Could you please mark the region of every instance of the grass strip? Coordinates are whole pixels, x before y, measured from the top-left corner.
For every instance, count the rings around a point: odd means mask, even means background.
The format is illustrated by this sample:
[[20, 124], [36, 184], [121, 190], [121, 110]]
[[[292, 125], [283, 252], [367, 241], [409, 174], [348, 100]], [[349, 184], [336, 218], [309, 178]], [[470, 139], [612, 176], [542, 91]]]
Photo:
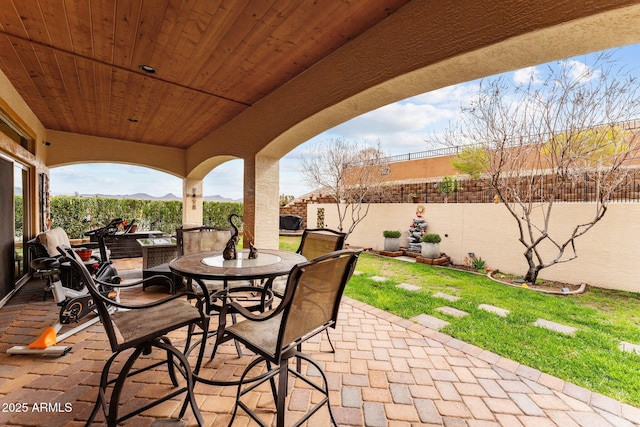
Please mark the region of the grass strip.
[[[640, 354], [619, 351], [618, 344], [622, 341], [640, 344], [640, 294], [588, 287], [584, 294], [561, 296], [544, 294], [525, 289], [501, 285], [484, 276], [461, 271], [363, 254], [358, 261], [357, 270], [361, 273], [352, 277], [345, 291], [345, 295], [408, 320], [423, 313], [446, 320], [451, 323], [440, 331], [451, 336], [522, 364], [634, 406], [640, 407]], [[574, 337], [554, 332], [532, 325], [539, 318], [578, 328]], [[478, 309], [479, 304], [489, 304], [511, 311], [506, 318]], [[435, 308], [449, 306], [468, 312], [469, 316], [458, 318], [441, 313]], [[281, 249], [295, 251], [300, 237], [281, 238]], [[459, 296], [460, 300], [452, 302], [432, 296], [438, 292]], [[419, 291], [410, 291], [396, 287], [402, 282], [421, 287]], [[388, 279], [385, 283], [372, 280], [371, 276], [381, 276]]]

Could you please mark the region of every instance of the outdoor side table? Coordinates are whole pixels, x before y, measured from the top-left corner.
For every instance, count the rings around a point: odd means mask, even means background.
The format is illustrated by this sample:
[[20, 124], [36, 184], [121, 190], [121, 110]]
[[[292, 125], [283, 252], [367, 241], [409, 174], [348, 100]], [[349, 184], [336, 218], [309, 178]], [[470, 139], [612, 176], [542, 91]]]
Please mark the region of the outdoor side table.
[[[174, 285], [170, 292], [174, 293], [177, 282], [175, 275], [168, 269], [168, 262], [176, 257], [176, 239], [173, 237], [153, 237], [151, 238], [137, 239], [138, 244], [142, 247], [143, 267], [143, 280], [153, 276], [161, 275], [170, 278]], [[165, 284], [165, 282], [155, 281], [156, 280], [145, 283], [142, 288], [156, 284]]]
[[143, 270], [163, 264], [167, 263], [176, 257], [176, 239], [173, 237], [154, 237], [152, 238], [136, 239], [142, 248], [143, 265], [142, 266]]

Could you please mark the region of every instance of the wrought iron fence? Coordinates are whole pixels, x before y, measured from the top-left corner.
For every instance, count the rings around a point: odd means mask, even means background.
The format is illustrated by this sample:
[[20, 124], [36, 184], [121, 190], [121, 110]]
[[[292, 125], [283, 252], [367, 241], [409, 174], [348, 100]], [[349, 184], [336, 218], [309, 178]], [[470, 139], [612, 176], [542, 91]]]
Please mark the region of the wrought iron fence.
[[[455, 146], [438, 148], [429, 150], [385, 157], [378, 159], [379, 163], [391, 163], [428, 158], [459, 154], [463, 149], [467, 149], [482, 146], [482, 144], [467, 144], [465, 145], [459, 145]], [[626, 130], [636, 130], [640, 129], [640, 118], [631, 120], [611, 123], [603, 123], [591, 127], [606, 126], [618, 126]], [[552, 136], [549, 134], [535, 136], [531, 135], [527, 136], [531, 144], [540, 143], [538, 142], [547, 140]], [[513, 137], [509, 144], [517, 145], [522, 143], [522, 138], [517, 137]], [[355, 163], [351, 166], [356, 167], [365, 165], [369, 160]]]
[[[460, 145], [453, 147], [445, 147], [423, 151], [391, 156], [381, 158], [378, 160], [380, 164], [392, 163], [429, 158], [451, 155], [458, 154], [462, 149], [474, 147], [477, 145]], [[371, 160], [366, 161], [354, 162], [351, 166], [356, 167], [363, 166]]]

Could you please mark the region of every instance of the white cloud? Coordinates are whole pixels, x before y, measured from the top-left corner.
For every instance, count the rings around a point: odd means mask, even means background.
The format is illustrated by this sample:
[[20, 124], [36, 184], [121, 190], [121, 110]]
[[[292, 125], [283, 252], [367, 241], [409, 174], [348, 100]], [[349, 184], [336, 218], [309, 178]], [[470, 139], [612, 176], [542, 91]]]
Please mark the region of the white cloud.
[[437, 105], [441, 108], [458, 110], [461, 105], [466, 105], [472, 97], [474, 93], [477, 93], [479, 83], [476, 81], [455, 85], [449, 86], [410, 98], [411, 101], [416, 103], [423, 104]]
[[569, 60], [564, 62], [564, 70], [572, 81], [576, 81], [584, 83], [595, 79], [601, 76], [601, 70], [593, 70], [591, 67], [584, 63], [576, 60]]
[[302, 177], [299, 158], [294, 157], [290, 158], [285, 157], [279, 162], [280, 168], [280, 188], [279, 192], [282, 194], [300, 196], [314, 190], [305, 181]]
[[243, 198], [244, 179], [244, 162], [240, 159], [225, 162], [214, 169], [203, 179], [203, 194], [207, 196], [219, 195], [225, 197], [235, 199], [239, 199]]
[[542, 79], [540, 71], [535, 67], [532, 66], [518, 70], [513, 73], [513, 81], [518, 85], [522, 84], [533, 83], [542, 83]]
[[325, 134], [339, 135], [348, 139], [374, 141], [384, 136], [392, 135], [398, 132], [405, 132], [418, 131], [448, 115], [447, 110], [439, 110], [431, 105], [410, 103], [394, 103], [355, 118], [331, 129]]
[[[413, 97], [403, 101], [382, 107], [337, 126], [312, 139], [308, 144], [320, 141], [327, 141], [334, 138], [344, 138], [368, 143], [374, 145], [379, 141], [384, 151], [390, 155], [402, 154], [419, 151], [423, 151], [429, 148], [426, 141], [433, 132], [442, 130], [452, 121], [456, 119], [461, 105], [467, 105], [479, 85], [475, 82], [458, 85], [448, 87]], [[296, 149], [286, 157], [298, 157], [304, 155], [304, 150]]]

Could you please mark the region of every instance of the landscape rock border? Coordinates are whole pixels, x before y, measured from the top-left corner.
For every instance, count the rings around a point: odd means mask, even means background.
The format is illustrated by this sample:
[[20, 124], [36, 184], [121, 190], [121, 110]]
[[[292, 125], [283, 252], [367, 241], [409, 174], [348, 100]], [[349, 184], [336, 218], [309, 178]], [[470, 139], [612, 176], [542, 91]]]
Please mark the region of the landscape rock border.
[[[492, 274], [498, 270], [491, 270], [486, 273], [479, 272], [467, 269], [459, 268], [452, 264], [450, 258], [444, 254], [439, 258], [435, 259], [424, 258], [418, 253], [413, 253], [405, 250], [401, 251], [404, 256], [414, 258], [416, 262], [430, 265], [434, 265], [442, 268], [461, 271], [473, 274], [485, 275], [490, 279], [495, 282], [513, 287], [520, 288], [542, 293], [553, 295], [574, 295], [584, 293], [586, 290], [586, 284], [583, 283], [579, 285], [578, 289], [572, 290], [567, 292], [548, 290], [530, 287], [525, 288], [520, 285], [497, 279]], [[376, 253], [381, 256], [395, 257], [401, 255], [397, 252], [392, 253], [381, 251], [375, 252]]]
[[578, 289], [566, 292], [541, 289], [529, 287], [525, 287], [495, 278], [493, 276], [494, 270], [487, 272], [487, 277], [496, 282], [502, 284], [510, 286], [529, 290], [542, 293], [554, 295], [574, 295], [584, 293], [586, 289], [586, 284], [583, 283], [579, 285]]

